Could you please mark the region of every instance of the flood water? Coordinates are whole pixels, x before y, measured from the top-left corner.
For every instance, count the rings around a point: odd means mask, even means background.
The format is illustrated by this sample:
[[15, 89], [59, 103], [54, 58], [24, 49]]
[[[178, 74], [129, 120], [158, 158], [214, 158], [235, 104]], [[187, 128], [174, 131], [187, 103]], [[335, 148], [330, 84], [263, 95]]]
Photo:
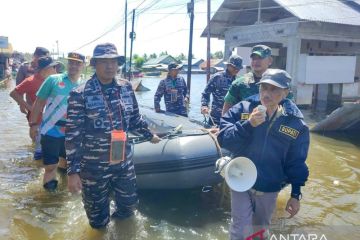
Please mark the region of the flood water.
[[[88, 224], [79, 195], [69, 195], [66, 188], [66, 177], [59, 175], [60, 184], [57, 193], [46, 193], [41, 186], [43, 170], [37, 166], [32, 159], [32, 148], [25, 117], [8, 95], [15, 83], [11, 82], [0, 88], [0, 228], [0, 239], [139, 239], [228, 239], [228, 230], [230, 219], [229, 198], [225, 188], [225, 195], [221, 186], [208, 193], [202, 193], [200, 189], [181, 191], [152, 191], [140, 192], [140, 204], [135, 217], [124, 221], [112, 220], [106, 230], [100, 231], [92, 230]], [[300, 232], [325, 234], [326, 239], [360, 239], [360, 136], [348, 136], [343, 134], [328, 136], [312, 134], [308, 163], [310, 170], [310, 177], [303, 191], [300, 214], [289, 220], [284, 210], [289, 194], [289, 189], [283, 190], [278, 199], [278, 206], [274, 219], [274, 231], [278, 233]], [[190, 117], [201, 120], [200, 109], [200, 96], [205, 84], [205, 75], [193, 75], [192, 85]], [[152, 91], [137, 94], [139, 103], [153, 107], [153, 97], [159, 78], [143, 79], [143, 84]]]

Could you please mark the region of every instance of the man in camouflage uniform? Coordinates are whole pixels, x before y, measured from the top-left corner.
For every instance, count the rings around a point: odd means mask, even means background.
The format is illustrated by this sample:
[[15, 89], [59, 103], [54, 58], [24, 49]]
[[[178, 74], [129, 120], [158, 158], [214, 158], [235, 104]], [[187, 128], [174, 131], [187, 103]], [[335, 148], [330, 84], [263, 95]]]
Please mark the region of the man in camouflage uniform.
[[212, 94], [213, 98], [211, 106], [211, 110], [210, 115], [213, 120], [215, 125], [219, 125], [222, 110], [224, 102], [224, 97], [238, 72], [243, 68], [242, 63], [242, 57], [235, 55], [230, 57], [228, 62], [224, 62], [227, 66], [225, 71], [222, 71], [213, 75], [209, 80], [202, 94], [201, 105], [202, 103], [201, 112], [203, 114], [209, 114], [209, 109], [210, 95]]
[[235, 80], [231, 85], [225, 97], [224, 101], [224, 105], [222, 111], [223, 116], [232, 106], [250, 96], [259, 93], [259, 85], [256, 85], [260, 80], [263, 74], [269, 67], [272, 63], [271, 48], [265, 45], [257, 45], [252, 48], [250, 58], [251, 56], [251, 65], [252, 71], [243, 75]]
[[161, 112], [160, 103], [162, 96], [164, 96], [166, 111], [170, 112], [187, 117], [187, 112], [186, 105], [189, 99], [187, 86], [185, 81], [183, 77], [177, 75], [182, 67], [183, 66], [173, 62], [168, 65], [168, 70], [169, 72], [166, 79], [161, 80], [159, 84], [156, 92], [154, 96], [154, 106], [156, 112]]
[[90, 64], [95, 67], [96, 72], [87, 82], [72, 91], [68, 100], [66, 131], [66, 149], [68, 164], [68, 187], [70, 192], [82, 191], [83, 202], [90, 225], [94, 228], [101, 228], [106, 226], [110, 220], [110, 196], [113, 191], [117, 209], [112, 216], [123, 219], [131, 216], [138, 201], [136, 190], [136, 180], [132, 155], [132, 147], [129, 142], [125, 143], [124, 157], [123, 161], [116, 163], [111, 162], [110, 147], [113, 140], [113, 133], [119, 131], [125, 134], [129, 131], [135, 129], [154, 144], [161, 140], [155, 135], [151, 133], [146, 122], [139, 113], [138, 105], [131, 85], [127, 80], [115, 78], [119, 66], [124, 63], [124, 57], [118, 55], [115, 45], [108, 43], [96, 45]]
[[25, 79], [29, 77], [35, 73], [35, 69], [37, 69], [38, 65], [38, 60], [40, 57], [49, 56], [49, 52], [46, 48], [40, 47], [36, 47], [35, 51], [33, 55], [32, 61], [30, 63], [28, 62], [24, 62], [20, 67], [17, 73], [16, 78], [16, 85], [18, 85]]

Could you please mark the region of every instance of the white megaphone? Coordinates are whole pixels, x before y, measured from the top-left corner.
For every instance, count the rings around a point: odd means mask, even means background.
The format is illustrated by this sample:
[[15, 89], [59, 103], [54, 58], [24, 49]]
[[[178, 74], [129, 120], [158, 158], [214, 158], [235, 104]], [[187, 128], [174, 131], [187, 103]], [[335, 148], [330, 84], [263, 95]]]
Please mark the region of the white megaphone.
[[234, 191], [240, 192], [244, 192], [248, 190], [255, 184], [257, 176], [257, 172], [256, 167], [253, 162], [249, 159], [245, 157], [239, 157], [232, 159], [229, 157], [223, 157], [217, 160], [216, 165], [217, 173], [220, 173], [221, 176], [224, 177], [226, 182], [230, 188]]

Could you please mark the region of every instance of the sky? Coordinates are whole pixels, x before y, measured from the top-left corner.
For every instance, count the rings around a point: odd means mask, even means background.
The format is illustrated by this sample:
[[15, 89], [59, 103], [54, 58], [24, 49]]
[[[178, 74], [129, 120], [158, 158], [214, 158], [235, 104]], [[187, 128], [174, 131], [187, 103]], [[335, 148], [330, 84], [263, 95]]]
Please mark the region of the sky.
[[[94, 48], [98, 43], [111, 42], [117, 46], [119, 54], [124, 55], [124, 18], [125, 0], [103, 0], [99, 1], [89, 0], [13, 0], [2, 3], [0, 18], [0, 36], [6, 36], [16, 51], [33, 53], [36, 46], [42, 46], [47, 48], [52, 52], [57, 52], [58, 45], [60, 54], [75, 51], [91, 57]], [[128, 0], [128, 33], [131, 28], [131, 13], [134, 8], [139, 15], [135, 17], [135, 26], [136, 37], [133, 48], [133, 53], [141, 55], [154, 53], [158, 54], [164, 50], [175, 57], [182, 53], [188, 56], [190, 19], [187, 13], [186, 3], [191, 0]], [[196, 58], [206, 58], [206, 38], [199, 38], [206, 26], [206, 20], [207, 0], [195, 0], [195, 9], [193, 43], [193, 53]], [[224, 41], [211, 38], [211, 53], [224, 50]], [[212, 16], [223, 0], [211, 0]], [[130, 48], [130, 38], [127, 42], [127, 56], [129, 56]]]

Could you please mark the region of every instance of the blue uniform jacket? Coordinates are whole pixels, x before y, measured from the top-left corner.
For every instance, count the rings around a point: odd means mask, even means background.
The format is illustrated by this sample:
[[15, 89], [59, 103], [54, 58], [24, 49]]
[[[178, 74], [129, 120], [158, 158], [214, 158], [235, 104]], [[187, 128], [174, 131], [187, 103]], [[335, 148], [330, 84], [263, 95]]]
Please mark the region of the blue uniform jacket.
[[263, 192], [275, 192], [280, 190], [289, 182], [292, 186], [292, 193], [300, 193], [300, 186], [304, 186], [309, 174], [308, 168], [305, 162], [307, 157], [309, 145], [309, 130], [303, 119], [303, 115], [294, 103], [288, 99], [284, 99], [280, 104], [283, 108], [282, 114], [271, 125], [267, 116], [267, 121], [256, 127], [252, 127], [248, 119], [251, 112], [260, 104], [258, 94], [253, 97], [248, 98], [248, 101], [242, 101], [234, 106], [221, 118], [220, 129], [218, 139], [220, 146], [231, 151], [234, 155], [234, 157], [243, 156], [252, 160], [256, 166], [258, 174], [254, 189]]

